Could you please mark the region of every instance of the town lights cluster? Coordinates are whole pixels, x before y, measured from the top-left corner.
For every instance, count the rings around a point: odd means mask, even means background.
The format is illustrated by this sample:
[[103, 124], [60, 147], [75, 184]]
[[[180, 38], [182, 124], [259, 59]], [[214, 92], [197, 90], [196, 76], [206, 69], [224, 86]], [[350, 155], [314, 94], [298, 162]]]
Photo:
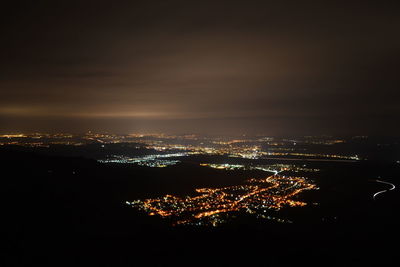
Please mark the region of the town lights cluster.
[[284, 171], [299, 172], [317, 172], [321, 170], [314, 168], [306, 168], [306, 165], [299, 166], [294, 164], [280, 164], [258, 165], [252, 165], [234, 164], [230, 164], [226, 163], [222, 164], [206, 163], [201, 163], [200, 166], [223, 170], [260, 170], [262, 171], [276, 173]]
[[256, 215], [257, 218], [262, 218], [274, 220], [281, 222], [289, 222], [291, 221], [276, 218], [269, 215], [269, 210], [279, 210], [284, 207], [301, 207], [306, 205], [306, 203], [294, 199], [297, 195], [305, 190], [317, 189], [317, 186], [304, 177], [287, 177], [279, 175], [273, 175], [262, 179], [249, 179], [245, 184], [218, 188], [206, 188], [196, 189], [197, 195], [192, 197], [181, 197], [170, 195], [157, 198], [141, 200], [127, 201], [126, 204], [130, 205], [151, 215], [157, 215], [166, 218], [171, 218], [174, 225], [209, 225], [216, 226], [228, 220], [232, 215], [236, 215], [242, 212]]
[[[193, 135], [141, 134], [136, 134], [120, 135], [104, 133], [93, 133], [90, 131], [82, 135], [76, 135], [65, 133], [47, 134], [49, 133], [24, 133], [4, 134], [0, 135], [0, 146], [5, 145], [15, 145], [35, 147], [48, 147], [51, 145], [71, 145], [78, 146], [92, 144], [98, 144], [103, 148], [107, 148], [111, 145], [116, 144], [128, 144], [136, 149], [144, 149], [156, 151], [169, 154], [180, 153], [187, 155], [212, 155], [227, 156], [232, 158], [255, 159], [281, 159], [279, 158], [291, 159], [330, 160], [351, 160], [355, 161], [360, 160], [359, 155], [326, 154], [313, 152], [304, 147], [305, 144], [312, 144], [331, 145], [344, 143], [344, 140], [324, 140], [309, 138], [305, 140], [290, 140], [284, 139], [277, 141], [270, 137], [222, 140], [220, 137], [204, 137]], [[140, 165], [143, 160], [135, 161], [135, 159], [120, 159], [117, 157], [113, 162], [111, 153], [106, 160], [103, 158], [99, 160], [104, 163], [111, 163], [115, 162], [126, 163], [136, 163]], [[165, 166], [172, 165], [175, 163], [169, 162], [150, 162], [145, 166]], [[298, 146], [303, 144], [303, 148]]]
[[132, 164], [136, 164], [141, 166], [154, 167], [166, 167], [172, 165], [174, 165], [180, 162], [179, 160], [172, 160], [169, 158], [173, 158], [185, 156], [187, 155], [184, 153], [174, 153], [172, 154], [161, 154], [147, 155], [139, 157], [130, 157], [118, 155], [113, 155], [109, 158], [104, 160], [98, 160], [99, 162], [104, 163], [113, 163]]

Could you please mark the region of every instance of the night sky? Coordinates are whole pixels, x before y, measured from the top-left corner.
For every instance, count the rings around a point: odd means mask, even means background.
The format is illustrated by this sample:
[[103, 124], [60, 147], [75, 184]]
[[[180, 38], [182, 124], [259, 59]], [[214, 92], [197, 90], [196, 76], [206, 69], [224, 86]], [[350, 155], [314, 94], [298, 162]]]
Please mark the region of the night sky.
[[13, 4], [2, 5], [0, 19], [0, 132], [32, 131], [53, 132], [107, 131], [117, 133], [145, 132], [229, 134], [304, 135], [327, 134], [362, 135], [400, 135], [400, 107], [399, 76], [400, 48], [400, 10], [394, 2], [374, 1], [374, 5], [361, 0], [356, 3], [349, 1], [309, 1], [111, 1], [7, 1]]

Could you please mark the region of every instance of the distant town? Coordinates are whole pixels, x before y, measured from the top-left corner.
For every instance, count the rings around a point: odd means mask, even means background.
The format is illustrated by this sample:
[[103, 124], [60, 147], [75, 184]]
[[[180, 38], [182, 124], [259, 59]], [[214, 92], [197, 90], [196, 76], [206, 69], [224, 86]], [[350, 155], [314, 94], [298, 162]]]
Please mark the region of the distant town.
[[[251, 159], [278, 159], [283, 158], [289, 160], [305, 160], [316, 161], [333, 160], [356, 161], [361, 160], [359, 155], [343, 153], [335, 153], [313, 150], [311, 146], [330, 146], [343, 144], [347, 141], [343, 139], [336, 139], [332, 137], [314, 137], [310, 136], [297, 139], [286, 139], [262, 136], [256, 136], [252, 137], [242, 136], [242, 138], [212, 137], [193, 135], [142, 134], [130, 134], [126, 135], [104, 134], [88, 132], [82, 135], [67, 134], [63, 133], [53, 134], [34, 133], [28, 134], [21, 133], [15, 134], [6, 134], [0, 135], [0, 145], [16, 145], [32, 147], [48, 147], [52, 145], [58, 145], [79, 146], [93, 144], [97, 144], [104, 148], [117, 144], [127, 144], [136, 149], [145, 149], [153, 152], [138, 156], [132, 156], [117, 154], [107, 154], [105, 158], [97, 159], [103, 163], [128, 163], [148, 166], [151, 167], [164, 167], [175, 164], [179, 162], [179, 158], [191, 155], [221, 155], [234, 158]], [[362, 136], [357, 138], [367, 138]]]

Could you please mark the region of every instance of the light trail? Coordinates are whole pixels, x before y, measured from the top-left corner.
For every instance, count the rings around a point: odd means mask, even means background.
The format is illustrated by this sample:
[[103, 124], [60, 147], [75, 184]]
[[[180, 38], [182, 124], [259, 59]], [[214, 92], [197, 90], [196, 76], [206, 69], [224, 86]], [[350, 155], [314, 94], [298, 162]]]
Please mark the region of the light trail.
[[384, 190], [378, 192], [373, 195], [373, 199], [376, 200], [376, 197], [380, 194], [390, 191], [395, 189], [397, 187], [394, 184], [387, 182], [379, 180], [376, 180], [376, 182], [387, 184], [393, 186], [390, 189]]

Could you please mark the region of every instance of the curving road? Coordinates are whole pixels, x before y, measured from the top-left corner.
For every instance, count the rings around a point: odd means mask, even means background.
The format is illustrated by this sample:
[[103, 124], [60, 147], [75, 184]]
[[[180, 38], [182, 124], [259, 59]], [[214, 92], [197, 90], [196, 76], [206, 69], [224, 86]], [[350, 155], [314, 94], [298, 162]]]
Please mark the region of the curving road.
[[373, 195], [373, 199], [376, 200], [376, 198], [379, 194], [384, 193], [388, 191], [394, 190], [397, 187], [394, 184], [387, 182], [379, 180], [376, 180], [376, 182], [387, 184], [392, 186], [391, 187], [390, 189], [384, 190], [377, 192]]

